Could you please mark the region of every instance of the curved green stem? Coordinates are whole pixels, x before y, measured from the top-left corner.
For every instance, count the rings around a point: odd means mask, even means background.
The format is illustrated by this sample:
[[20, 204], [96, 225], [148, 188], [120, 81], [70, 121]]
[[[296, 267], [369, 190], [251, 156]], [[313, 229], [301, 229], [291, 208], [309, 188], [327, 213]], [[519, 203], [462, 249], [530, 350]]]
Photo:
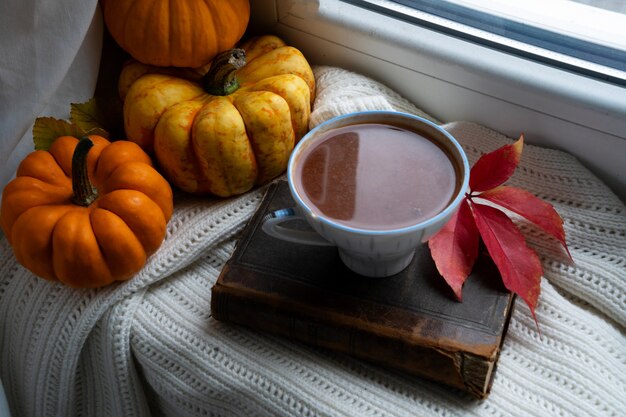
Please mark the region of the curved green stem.
[[83, 206], [88, 206], [97, 199], [98, 195], [97, 189], [90, 183], [88, 172], [87, 155], [94, 143], [87, 137], [83, 137], [76, 146], [72, 158], [72, 185], [73, 193], [72, 200], [75, 204]]
[[242, 67], [246, 64], [246, 58], [245, 51], [239, 48], [235, 48], [216, 55], [209, 70], [202, 80], [204, 90], [211, 95], [223, 96], [231, 94], [239, 88], [239, 83], [236, 77], [236, 70]]

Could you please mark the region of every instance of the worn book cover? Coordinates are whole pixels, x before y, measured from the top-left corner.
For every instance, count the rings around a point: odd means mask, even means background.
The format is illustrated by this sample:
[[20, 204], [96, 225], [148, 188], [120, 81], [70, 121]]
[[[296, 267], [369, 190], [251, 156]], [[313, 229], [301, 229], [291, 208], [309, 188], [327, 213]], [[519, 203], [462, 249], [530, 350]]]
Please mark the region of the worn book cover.
[[[490, 390], [501, 346], [506, 332], [514, 297], [502, 286], [498, 271], [487, 256], [480, 255], [463, 291], [463, 302], [458, 302], [437, 271], [426, 244], [420, 245], [412, 262], [403, 272], [387, 278], [368, 278], [355, 274], [343, 265], [335, 248], [304, 245], [286, 242], [266, 235], [261, 228], [261, 220], [270, 211], [294, 205], [286, 182], [280, 181], [270, 185], [261, 206], [243, 231], [232, 256], [225, 265], [212, 291], [211, 313], [215, 319], [237, 324], [345, 353], [468, 391], [478, 398], [485, 398]], [[292, 227], [307, 227], [294, 221]]]

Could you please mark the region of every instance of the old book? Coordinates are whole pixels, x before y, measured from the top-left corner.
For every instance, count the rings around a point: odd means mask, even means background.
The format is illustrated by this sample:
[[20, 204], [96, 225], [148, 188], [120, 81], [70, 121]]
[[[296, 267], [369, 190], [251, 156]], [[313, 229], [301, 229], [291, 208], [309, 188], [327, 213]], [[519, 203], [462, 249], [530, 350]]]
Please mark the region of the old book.
[[485, 398], [490, 390], [501, 346], [506, 332], [514, 297], [502, 286], [497, 270], [488, 257], [481, 255], [464, 287], [463, 302], [458, 302], [437, 271], [426, 244], [417, 248], [414, 260], [402, 273], [386, 278], [367, 278], [353, 273], [343, 265], [335, 248], [311, 246], [289, 243], [266, 235], [261, 228], [261, 220], [269, 211], [294, 205], [285, 181], [271, 184], [258, 211], [250, 220], [212, 290], [212, 314], [215, 319], [247, 326], [251, 328], [341, 352], [468, 391], [478, 398]]

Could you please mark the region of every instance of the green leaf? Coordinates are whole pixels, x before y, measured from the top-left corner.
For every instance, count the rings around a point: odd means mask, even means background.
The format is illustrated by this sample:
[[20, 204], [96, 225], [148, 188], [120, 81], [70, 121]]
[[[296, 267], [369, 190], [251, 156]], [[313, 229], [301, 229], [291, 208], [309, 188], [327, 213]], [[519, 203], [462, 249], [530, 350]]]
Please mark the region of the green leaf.
[[65, 120], [58, 119], [51, 117], [38, 117], [35, 121], [32, 131], [33, 135], [34, 146], [36, 150], [48, 150], [56, 138], [63, 136], [83, 137], [86, 133], [83, 129]]
[[96, 100], [93, 98], [84, 103], [71, 103], [70, 120], [76, 125], [84, 130], [88, 130], [94, 128], [102, 128], [103, 126], [101, 121], [103, 117], [97, 105]]
[[85, 131], [100, 135], [109, 138], [109, 132], [117, 130], [120, 124], [121, 117], [121, 110], [117, 103], [114, 103], [109, 100], [97, 97], [95, 97], [84, 103], [71, 103], [70, 118], [73, 123]]

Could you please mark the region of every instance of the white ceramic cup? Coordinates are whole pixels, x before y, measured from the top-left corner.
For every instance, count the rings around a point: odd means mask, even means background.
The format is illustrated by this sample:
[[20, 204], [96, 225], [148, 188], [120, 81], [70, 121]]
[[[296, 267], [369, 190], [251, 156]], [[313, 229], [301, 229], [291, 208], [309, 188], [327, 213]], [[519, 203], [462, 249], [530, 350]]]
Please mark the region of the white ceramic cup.
[[[390, 111], [367, 111], [339, 116], [321, 124], [304, 136], [292, 152], [288, 166], [287, 174], [290, 191], [297, 206], [278, 210], [267, 215], [263, 220], [262, 228], [268, 235], [284, 240], [300, 244], [331, 245], [338, 247], [340, 258], [348, 268], [361, 275], [372, 277], [386, 277], [400, 272], [408, 266], [412, 260], [418, 245], [426, 241], [445, 225], [458, 208], [468, 188], [469, 176], [469, 165], [466, 155], [457, 141], [446, 131], [437, 125], [425, 119], [409, 114]], [[382, 230], [374, 230], [349, 227], [323, 215], [308, 205], [295, 184], [295, 178], [298, 164], [302, 163], [301, 155], [306, 148], [313, 145], [329, 130], [351, 125], [371, 123], [399, 126], [429, 138], [443, 148], [457, 168], [457, 187], [449, 203], [442, 211], [430, 218], [407, 227]], [[297, 230], [282, 224], [297, 218], [305, 219], [314, 231]]]

